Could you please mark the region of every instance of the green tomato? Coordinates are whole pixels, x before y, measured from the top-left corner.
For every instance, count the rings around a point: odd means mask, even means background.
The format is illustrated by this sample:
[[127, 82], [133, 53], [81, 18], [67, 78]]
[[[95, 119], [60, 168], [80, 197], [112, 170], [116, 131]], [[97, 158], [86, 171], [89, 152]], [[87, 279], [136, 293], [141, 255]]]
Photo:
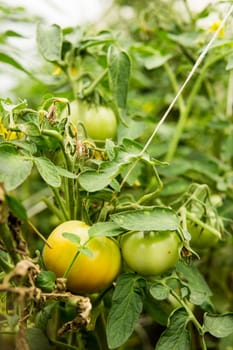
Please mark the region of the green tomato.
[[216, 245], [220, 239], [221, 235], [219, 231], [219, 235], [215, 234], [207, 228], [188, 220], [187, 223], [187, 229], [191, 236], [191, 240], [190, 242], [191, 246], [195, 249], [203, 249], [210, 248]]
[[[212, 247], [217, 244], [221, 237], [221, 232], [223, 225], [220, 219], [217, 215], [215, 211], [211, 207], [205, 208], [197, 203], [193, 203], [190, 209], [191, 209], [190, 213], [187, 213], [187, 229], [191, 236], [190, 245], [195, 249], [204, 249]], [[198, 221], [196, 223], [195, 219]]]
[[99, 105], [97, 106], [89, 105], [85, 102], [79, 101], [72, 101], [70, 104], [71, 113], [70, 116], [71, 120], [76, 126], [78, 122], [82, 122], [87, 132], [87, 136], [93, 139], [99, 141], [97, 140], [103, 141], [107, 139], [112, 139], [116, 136], [117, 130], [117, 119], [112, 109], [108, 107]]
[[142, 275], [157, 275], [165, 272], [175, 265], [180, 256], [180, 251], [182, 247], [182, 243], [176, 231], [149, 231], [147, 232], [139, 231], [137, 232], [133, 232], [123, 235], [120, 242], [122, 251], [122, 255], [124, 260], [130, 269]]

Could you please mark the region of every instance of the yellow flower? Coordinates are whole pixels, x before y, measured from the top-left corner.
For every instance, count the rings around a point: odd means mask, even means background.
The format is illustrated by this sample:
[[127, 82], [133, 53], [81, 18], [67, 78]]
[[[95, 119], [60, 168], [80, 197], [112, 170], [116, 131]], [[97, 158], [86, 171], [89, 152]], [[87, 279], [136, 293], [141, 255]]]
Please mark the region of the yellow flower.
[[3, 123], [1, 121], [1, 117], [0, 119], [0, 138], [1, 136], [4, 140], [8, 141], [13, 140], [18, 140], [22, 138], [23, 137], [23, 133], [18, 131], [14, 131], [8, 130], [8, 129], [4, 127]]
[[154, 108], [154, 103], [149, 101], [148, 101], [146, 102], [142, 105], [142, 107], [144, 112], [149, 113], [153, 112]]
[[[220, 26], [221, 25], [221, 21], [219, 20], [215, 21], [214, 21], [209, 28], [209, 31], [212, 32], [216, 32]], [[225, 27], [221, 28], [219, 34], [217, 35], [221, 38], [224, 38], [225, 33], [224, 28]]]
[[62, 74], [62, 70], [59, 66], [55, 66], [55, 68], [53, 72], [52, 71], [52, 75], [58, 75]]

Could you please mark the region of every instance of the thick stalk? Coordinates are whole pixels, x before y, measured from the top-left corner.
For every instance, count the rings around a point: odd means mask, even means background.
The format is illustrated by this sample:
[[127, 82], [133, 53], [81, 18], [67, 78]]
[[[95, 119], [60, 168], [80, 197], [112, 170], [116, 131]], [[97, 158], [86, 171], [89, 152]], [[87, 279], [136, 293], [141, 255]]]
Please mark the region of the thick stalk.
[[[74, 180], [69, 178], [65, 178], [65, 186], [64, 190], [65, 194], [65, 199], [66, 205], [69, 211], [68, 219], [74, 219], [75, 215], [74, 210], [75, 207], [74, 202], [74, 195], [75, 191], [74, 184]], [[58, 140], [65, 160], [67, 170], [72, 172], [73, 168], [71, 159], [68, 153], [66, 152], [63, 140], [63, 136], [56, 131], [54, 130], [45, 129], [42, 133], [45, 135], [54, 137]], [[61, 207], [64, 215], [66, 216], [64, 208]], [[61, 200], [59, 204], [61, 205]], [[58, 196], [55, 197], [58, 199]]]
[[93, 93], [96, 87], [106, 75], [108, 72], [108, 68], [106, 68], [90, 85], [82, 91], [82, 96], [85, 97], [86, 97]]
[[183, 306], [187, 313], [189, 317], [189, 320], [193, 323], [199, 334], [200, 340], [201, 349], [203, 350], [207, 350], [207, 348], [204, 337], [204, 333], [203, 328], [199, 322], [196, 318], [192, 311], [189, 307], [185, 302], [184, 300], [180, 298], [178, 294], [173, 290], [170, 290], [171, 295]]

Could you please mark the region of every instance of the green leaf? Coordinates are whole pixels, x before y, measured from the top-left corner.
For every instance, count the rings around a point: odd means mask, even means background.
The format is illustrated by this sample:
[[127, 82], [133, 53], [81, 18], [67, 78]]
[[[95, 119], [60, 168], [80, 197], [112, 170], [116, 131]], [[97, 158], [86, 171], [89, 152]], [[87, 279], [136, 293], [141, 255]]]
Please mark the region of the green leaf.
[[185, 310], [183, 309], [176, 309], [172, 314], [169, 319], [169, 323], [167, 329], [163, 332], [156, 345], [155, 350], [185, 350], [190, 349], [191, 344], [189, 331], [186, 329], [186, 325], [188, 320], [188, 316]]
[[173, 210], [163, 207], [152, 207], [147, 209], [139, 210], [134, 210], [126, 211], [119, 213], [111, 215], [111, 219], [121, 227], [127, 230], [140, 231], [140, 230], [145, 231], [153, 230], [157, 231], [172, 230], [177, 230], [179, 226], [179, 219]]
[[29, 153], [29, 154], [33, 154], [36, 153], [37, 149], [36, 145], [33, 143], [29, 141], [25, 141], [21, 140], [20, 141], [16, 140], [11, 141], [11, 143], [15, 145], [16, 145], [18, 149], [22, 149]]
[[83, 246], [79, 248], [79, 252], [90, 258], [93, 257], [93, 253], [94, 254], [92, 250], [90, 250], [87, 246]]
[[196, 305], [200, 305], [204, 303], [205, 302], [209, 302], [209, 299], [212, 294], [212, 293], [209, 287], [203, 277], [199, 271], [195, 266], [189, 265], [181, 261], [180, 261], [176, 264], [176, 268], [177, 272], [181, 279], [183, 285], [186, 285], [190, 292], [189, 298], [190, 302]]
[[51, 316], [54, 311], [54, 309], [58, 307], [58, 302], [54, 302], [44, 306], [43, 307], [39, 312], [38, 310], [35, 316], [35, 326], [45, 332], [46, 332], [48, 323], [48, 320], [51, 319]]
[[128, 54], [124, 51], [114, 46], [110, 46], [108, 53], [109, 82], [112, 91], [117, 105], [120, 110], [124, 111], [126, 107], [127, 97], [128, 86], [130, 73], [130, 60]]
[[208, 332], [215, 337], [220, 338], [226, 337], [227, 336], [233, 333], [233, 313], [229, 313], [218, 315], [220, 314], [209, 314], [205, 313], [204, 316], [204, 326], [205, 332]]
[[135, 325], [139, 318], [143, 308], [142, 297], [140, 293], [138, 282], [138, 277], [134, 274], [121, 274], [117, 280], [116, 287], [113, 294], [112, 302], [112, 306], [108, 315], [106, 331], [108, 345], [110, 349], [114, 349], [119, 347], [126, 342], [133, 332]]
[[80, 237], [77, 235], [73, 233], [65, 232], [64, 233], [63, 231], [62, 236], [65, 238], [69, 240], [69, 241], [78, 245], [80, 244]]
[[144, 65], [146, 69], [151, 70], [157, 68], [161, 66], [169, 60], [172, 56], [171, 54], [163, 55], [160, 54], [160, 52], [158, 52], [152, 56], [146, 57], [144, 60]]
[[39, 127], [36, 123], [32, 122], [27, 122], [29, 123], [26, 123], [22, 125], [20, 125], [20, 130], [26, 134], [26, 135], [33, 136], [40, 136], [41, 134]]
[[2, 62], [12, 66], [17, 69], [21, 71], [22, 71], [28, 75], [32, 77], [32, 74], [28, 71], [17, 61], [12, 57], [5, 53], [1, 52], [0, 53], [0, 62]]
[[233, 350], [233, 333], [232, 333], [228, 336], [220, 339], [219, 344], [219, 350]]
[[40, 23], [37, 28], [37, 42], [39, 50], [43, 57], [47, 60], [52, 62], [59, 61], [61, 58], [62, 46], [62, 38], [63, 40], [62, 32], [61, 28], [56, 24], [50, 25], [42, 24]]
[[125, 231], [116, 224], [117, 223], [111, 222], [99, 222], [97, 223], [92, 225], [88, 231], [90, 237], [103, 236], [117, 236]]
[[19, 200], [12, 196], [6, 195], [6, 199], [8, 206], [13, 213], [16, 217], [23, 221], [27, 221], [27, 214], [26, 210], [22, 204]]
[[50, 292], [54, 290], [55, 288], [56, 275], [54, 272], [50, 271], [41, 271], [37, 277], [36, 278], [36, 286], [46, 292]]
[[59, 166], [56, 166], [56, 169], [59, 175], [65, 177], [73, 179], [75, 179], [79, 176], [71, 172], [66, 169], [63, 168]]
[[61, 184], [61, 179], [56, 166], [48, 159], [43, 157], [35, 157], [34, 160], [36, 166], [41, 176], [46, 183], [53, 187], [59, 187]]
[[[79, 176], [79, 180], [80, 184], [85, 190], [89, 192], [93, 192], [98, 191], [110, 185], [117, 191], [119, 191], [120, 187], [118, 183], [114, 181], [121, 171], [129, 165], [127, 164], [132, 164], [137, 159], [139, 154], [143, 147], [138, 143], [134, 141], [128, 139], [124, 139], [124, 148], [127, 150], [119, 150], [116, 153], [116, 157], [111, 161], [102, 162], [98, 170], [89, 169], [82, 172]], [[150, 162], [149, 155], [145, 154], [142, 159], [142, 161]], [[153, 160], [151, 162], [153, 165]]]
[[155, 283], [150, 287], [149, 291], [153, 298], [157, 300], [164, 300], [168, 298], [169, 294], [169, 288], [167, 286], [163, 285], [160, 283]]
[[47, 337], [43, 331], [41, 329], [37, 328], [28, 328], [27, 331], [27, 341], [29, 345], [30, 350], [42, 350], [40, 349], [47, 350], [52, 350], [53, 348], [53, 346], [51, 346]]
[[98, 191], [108, 186], [111, 181], [111, 179], [109, 175], [104, 173], [100, 173], [94, 170], [86, 170], [79, 175], [79, 182], [82, 187], [87, 191], [89, 192], [93, 192]]
[[199, 45], [199, 41], [201, 33], [195, 32], [186, 32], [188, 33], [184, 33], [177, 35], [173, 34], [169, 34], [169, 38], [171, 39], [182, 46], [190, 48], [195, 48]]
[[12, 153], [9, 148], [4, 150], [1, 146], [0, 151], [0, 162], [1, 166], [0, 177], [0, 182], [3, 182], [5, 187], [6, 191], [11, 191], [15, 189], [23, 183], [27, 179], [31, 172], [33, 164], [33, 162], [16, 153]]

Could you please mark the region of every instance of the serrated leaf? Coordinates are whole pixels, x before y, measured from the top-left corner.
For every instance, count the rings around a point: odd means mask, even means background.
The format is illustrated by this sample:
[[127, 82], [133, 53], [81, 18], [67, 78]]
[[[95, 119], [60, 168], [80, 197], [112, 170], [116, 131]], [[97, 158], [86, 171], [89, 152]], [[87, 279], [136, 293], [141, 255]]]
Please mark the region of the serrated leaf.
[[233, 333], [233, 313], [229, 313], [218, 315], [220, 314], [209, 314], [205, 313], [204, 316], [204, 326], [205, 332], [208, 332], [215, 337], [220, 338], [225, 337]]
[[15, 189], [23, 183], [27, 178], [30, 174], [33, 166], [33, 162], [16, 153], [11, 153], [10, 149], [6, 150], [0, 149], [0, 168], [1, 166], [0, 175], [0, 182], [3, 182], [5, 187], [7, 191], [11, 191]]
[[22, 204], [19, 200], [12, 196], [6, 195], [6, 199], [8, 206], [15, 216], [19, 219], [23, 221], [27, 221], [27, 214], [26, 210]]
[[149, 291], [153, 298], [157, 300], [164, 300], [168, 298], [169, 294], [169, 288], [167, 286], [163, 285], [160, 283], [155, 283], [150, 287]]
[[61, 60], [62, 44], [62, 31], [60, 27], [56, 24], [50, 25], [42, 24], [40, 23], [37, 28], [37, 42], [39, 50], [43, 57], [47, 60], [52, 62]]
[[135, 325], [139, 318], [142, 311], [143, 306], [142, 297], [139, 291], [138, 286], [138, 278], [133, 274], [123, 274], [118, 277], [116, 287], [113, 294], [112, 302], [112, 306], [108, 315], [106, 331], [109, 349], [114, 349], [119, 347], [126, 342], [133, 332]]
[[191, 341], [190, 333], [186, 328], [187, 323], [188, 319], [188, 315], [184, 309], [176, 309], [172, 314], [169, 319], [169, 324], [166, 330], [163, 332], [156, 345], [155, 350], [185, 350], [190, 349]]
[[203, 277], [199, 271], [195, 266], [189, 265], [181, 261], [179, 261], [176, 266], [176, 270], [182, 281], [182, 284], [186, 285], [189, 290], [190, 293], [189, 298], [190, 302], [196, 305], [200, 305], [204, 303], [205, 302], [209, 302], [209, 299], [212, 294], [212, 293], [209, 287]]
[[126, 211], [119, 213], [111, 215], [111, 220], [116, 223], [121, 227], [127, 230], [140, 231], [140, 230], [145, 231], [153, 230], [156, 231], [173, 230], [177, 230], [179, 226], [179, 219], [175, 212], [169, 208], [161, 207], [154, 207], [141, 210], [134, 210]]
[[130, 72], [130, 60], [128, 54], [124, 51], [114, 46], [109, 47], [108, 56], [109, 80], [110, 87], [114, 96], [117, 105], [121, 112], [125, 110], [126, 106], [127, 98], [128, 87]]
[[61, 184], [61, 179], [56, 166], [48, 159], [43, 157], [35, 157], [34, 160], [36, 166], [41, 176], [46, 183], [53, 187], [59, 187]]
[[111, 181], [111, 179], [109, 175], [104, 173], [100, 173], [94, 170], [86, 170], [79, 175], [79, 182], [82, 187], [87, 191], [89, 192], [93, 192], [101, 190], [107, 186], [108, 186]]
[[116, 224], [117, 223], [111, 222], [99, 222], [95, 224], [94, 224], [89, 228], [88, 233], [90, 237], [103, 236], [117, 236], [125, 231]]
[[65, 232], [64, 233], [63, 231], [62, 236], [65, 238], [69, 240], [69, 241], [78, 245], [80, 244], [80, 237], [77, 235], [73, 233]]
[[78, 175], [71, 172], [66, 169], [63, 168], [59, 166], [56, 166], [57, 171], [59, 175], [69, 178], [75, 179], [79, 176]]

